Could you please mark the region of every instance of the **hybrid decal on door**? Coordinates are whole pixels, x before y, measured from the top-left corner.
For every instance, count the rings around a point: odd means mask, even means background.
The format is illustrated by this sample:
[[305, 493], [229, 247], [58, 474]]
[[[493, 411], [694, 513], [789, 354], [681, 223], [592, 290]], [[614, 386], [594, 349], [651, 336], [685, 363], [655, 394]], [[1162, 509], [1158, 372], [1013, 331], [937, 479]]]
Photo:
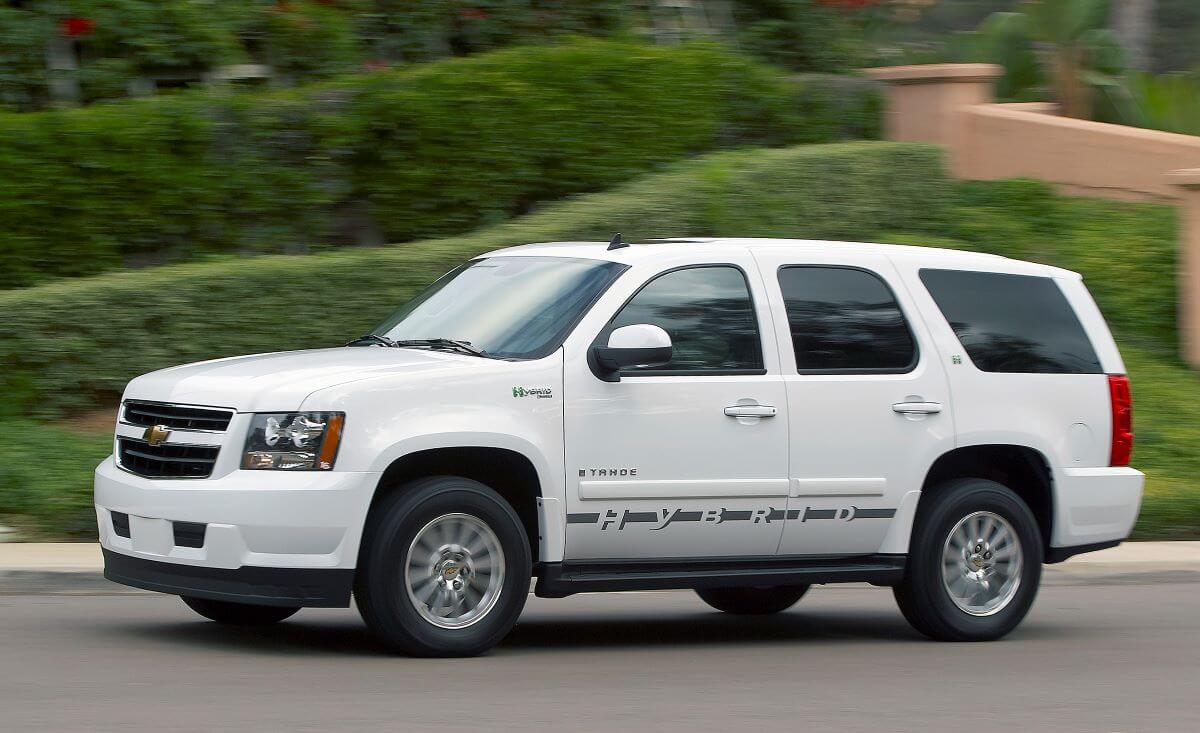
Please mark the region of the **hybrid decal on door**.
[[515, 386], [512, 389], [512, 396], [515, 398], [534, 397], [540, 399], [549, 399], [553, 397], [553, 392], [551, 388], [547, 387], [536, 387], [530, 388]]
[[810, 506], [802, 510], [798, 509], [785, 510], [772, 507], [742, 510], [732, 510], [724, 507], [703, 509], [663, 508], [659, 512], [609, 509], [603, 512], [581, 513], [571, 513], [567, 515], [567, 524], [599, 524], [602, 531], [611, 527], [621, 531], [629, 524], [654, 524], [649, 531], [661, 531], [678, 522], [719, 525], [728, 522], [748, 521], [754, 524], [769, 524], [776, 521], [797, 520], [801, 523], [816, 520], [837, 520], [849, 522], [859, 519], [884, 519], [893, 517], [897, 509], [863, 509], [853, 506], [833, 508], [814, 508]]

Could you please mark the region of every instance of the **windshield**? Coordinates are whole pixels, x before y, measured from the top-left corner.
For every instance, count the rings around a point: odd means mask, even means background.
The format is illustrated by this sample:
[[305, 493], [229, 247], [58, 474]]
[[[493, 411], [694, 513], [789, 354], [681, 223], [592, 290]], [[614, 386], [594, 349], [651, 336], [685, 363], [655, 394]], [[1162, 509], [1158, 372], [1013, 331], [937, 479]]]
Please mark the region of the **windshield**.
[[626, 267], [614, 262], [558, 257], [494, 257], [468, 262], [437, 281], [372, 332], [398, 342], [427, 339], [450, 339], [467, 342], [490, 357], [521, 359], [542, 358], [558, 348], [569, 332], [596, 299]]

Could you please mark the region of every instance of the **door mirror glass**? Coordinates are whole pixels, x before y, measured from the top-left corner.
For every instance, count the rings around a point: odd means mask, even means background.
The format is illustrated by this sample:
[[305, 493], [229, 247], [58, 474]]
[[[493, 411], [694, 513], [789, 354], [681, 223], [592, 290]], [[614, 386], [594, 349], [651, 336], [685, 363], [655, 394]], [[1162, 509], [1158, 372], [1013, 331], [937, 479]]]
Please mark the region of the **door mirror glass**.
[[673, 351], [671, 339], [667, 332], [660, 327], [648, 324], [635, 324], [618, 328], [612, 331], [609, 337], [607, 346], [594, 346], [592, 351], [595, 362], [605, 373], [614, 374], [623, 368], [642, 366], [658, 366], [670, 362]]

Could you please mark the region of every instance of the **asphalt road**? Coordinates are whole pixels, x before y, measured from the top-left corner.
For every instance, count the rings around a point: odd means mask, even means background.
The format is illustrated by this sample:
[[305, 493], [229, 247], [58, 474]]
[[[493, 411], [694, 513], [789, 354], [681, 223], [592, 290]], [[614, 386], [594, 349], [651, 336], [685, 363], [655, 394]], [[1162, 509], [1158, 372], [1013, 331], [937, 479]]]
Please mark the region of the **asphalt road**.
[[613, 730], [636, 731], [832, 730], [897, 731], [1200, 731], [1200, 583], [1045, 587], [1025, 624], [1006, 640], [981, 645], [926, 642], [907, 627], [885, 589], [816, 587], [793, 611], [767, 619], [741, 619], [710, 611], [688, 592], [577, 596], [562, 600], [532, 599], [510, 640], [486, 657], [462, 660], [417, 660], [384, 655], [351, 610], [307, 610], [269, 631], [230, 630], [198, 619], [175, 598], [149, 595], [75, 596], [0, 596], [0, 731], [299, 731]]

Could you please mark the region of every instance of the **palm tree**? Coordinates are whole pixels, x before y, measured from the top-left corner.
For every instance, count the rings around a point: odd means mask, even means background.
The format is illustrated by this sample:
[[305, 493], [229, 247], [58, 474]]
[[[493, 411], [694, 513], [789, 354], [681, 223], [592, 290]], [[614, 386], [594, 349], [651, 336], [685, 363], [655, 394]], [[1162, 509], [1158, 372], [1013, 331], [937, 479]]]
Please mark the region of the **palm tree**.
[[1021, 8], [1029, 20], [1028, 28], [1033, 38], [1046, 47], [1048, 74], [1063, 115], [1080, 118], [1091, 118], [1093, 110], [1093, 90], [1121, 84], [1116, 79], [1123, 65], [1122, 55], [1113, 35], [1106, 27], [1110, 14], [1110, 0], [1027, 0]]

